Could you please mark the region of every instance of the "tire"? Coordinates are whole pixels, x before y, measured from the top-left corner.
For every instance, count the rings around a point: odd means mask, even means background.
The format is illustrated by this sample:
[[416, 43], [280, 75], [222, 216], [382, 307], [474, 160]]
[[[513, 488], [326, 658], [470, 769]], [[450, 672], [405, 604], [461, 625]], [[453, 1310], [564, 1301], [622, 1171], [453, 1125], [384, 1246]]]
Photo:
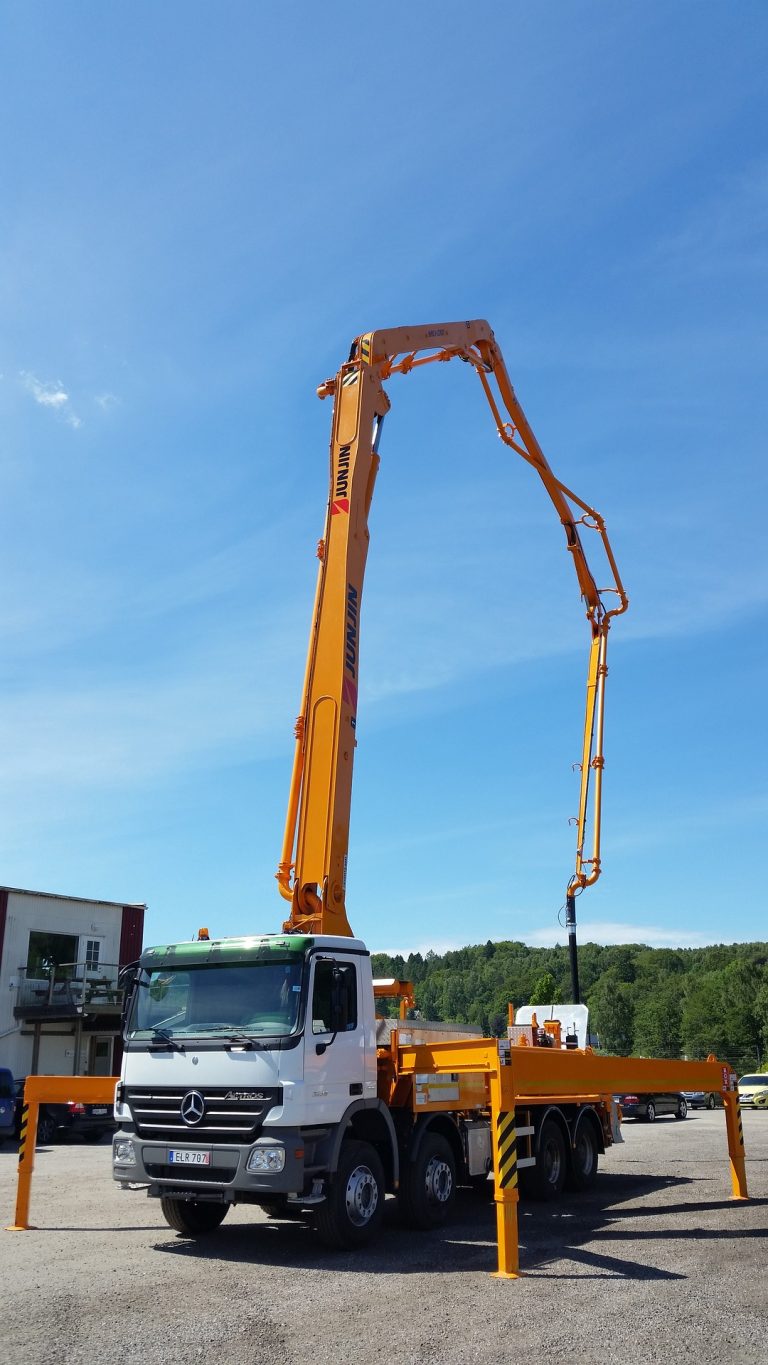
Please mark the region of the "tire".
[[315, 1214], [315, 1225], [320, 1238], [326, 1246], [334, 1249], [359, 1247], [371, 1241], [379, 1231], [384, 1212], [385, 1184], [382, 1163], [374, 1148], [368, 1143], [350, 1140], [343, 1142], [337, 1170], [329, 1184], [324, 1202], [317, 1206]]
[[228, 1204], [201, 1202], [164, 1197], [160, 1199], [162, 1214], [171, 1228], [187, 1237], [196, 1237], [211, 1233], [217, 1229], [228, 1212]]
[[598, 1172], [599, 1146], [594, 1123], [588, 1119], [582, 1119], [577, 1125], [571, 1152], [571, 1160], [566, 1182], [569, 1188], [576, 1190], [586, 1190], [594, 1184]]
[[656, 1113], [655, 1104], [650, 1100], [647, 1105], [646, 1114], [646, 1122], [650, 1123], [654, 1123], [656, 1119]]
[[707, 1099], [706, 1104], [706, 1108], [709, 1110], [714, 1110], [716, 1107], [716, 1100], [714, 1094], [710, 1093]]
[[566, 1142], [560, 1125], [553, 1119], [546, 1119], [541, 1128], [537, 1144], [536, 1167], [527, 1168], [526, 1191], [536, 1200], [549, 1202], [559, 1197], [564, 1187], [568, 1168]]
[[38, 1116], [36, 1145], [47, 1146], [53, 1143], [58, 1131], [58, 1125], [54, 1117], [49, 1113], [44, 1110], [40, 1110]]
[[688, 1105], [684, 1096], [681, 1096], [675, 1114], [676, 1119], [681, 1120], [686, 1119], [688, 1112]]
[[[405, 1172], [398, 1199], [401, 1218], [410, 1227], [422, 1230], [436, 1228], [447, 1221], [455, 1203], [456, 1193], [456, 1170], [455, 1157], [448, 1141], [442, 1135], [428, 1133], [421, 1144], [416, 1159]], [[484, 1183], [486, 1188], [494, 1189], [492, 1183], [486, 1179]]]

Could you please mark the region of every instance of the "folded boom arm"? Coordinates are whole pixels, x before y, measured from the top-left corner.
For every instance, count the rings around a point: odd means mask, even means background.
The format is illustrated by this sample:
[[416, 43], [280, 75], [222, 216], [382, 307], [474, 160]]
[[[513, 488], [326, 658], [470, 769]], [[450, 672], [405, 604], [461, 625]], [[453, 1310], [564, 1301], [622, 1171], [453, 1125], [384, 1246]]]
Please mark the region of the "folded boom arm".
[[[481, 320], [372, 332], [357, 338], [337, 375], [317, 388], [319, 397], [334, 396], [330, 453], [330, 489], [324, 536], [318, 545], [319, 570], [300, 715], [296, 725], [296, 745], [282, 853], [277, 875], [281, 895], [292, 903], [286, 931], [351, 935], [344, 902], [357, 707], [360, 608], [369, 537], [368, 518], [379, 461], [378, 446], [382, 422], [390, 404], [382, 384], [394, 374], [405, 374], [424, 365], [458, 358], [473, 366], [480, 379], [502, 441], [536, 469], [562, 522], [591, 631], [582, 753], [575, 870], [568, 883], [568, 895], [594, 883], [600, 874], [600, 840], [603, 758], [603, 723], [607, 638], [611, 619], [626, 610], [628, 603], [601, 516], [555, 477], [518, 403], [499, 348], [487, 322]], [[609, 587], [597, 587], [583, 548], [579, 527], [598, 532], [613, 580]], [[594, 771], [592, 856], [585, 857], [590, 777]]]

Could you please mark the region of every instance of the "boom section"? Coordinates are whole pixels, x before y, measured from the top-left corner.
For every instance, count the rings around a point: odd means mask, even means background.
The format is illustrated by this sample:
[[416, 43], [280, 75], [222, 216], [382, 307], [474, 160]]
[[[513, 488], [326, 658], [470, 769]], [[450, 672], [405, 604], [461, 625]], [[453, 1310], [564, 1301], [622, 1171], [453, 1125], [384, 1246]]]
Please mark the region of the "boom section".
[[[323, 538], [318, 545], [319, 569], [281, 860], [277, 875], [280, 892], [292, 904], [285, 931], [351, 935], [344, 902], [359, 679], [359, 632], [363, 582], [369, 541], [368, 518], [379, 461], [378, 444], [382, 420], [391, 405], [382, 385], [394, 374], [405, 374], [426, 364], [461, 359], [476, 370], [502, 441], [536, 469], [562, 523], [591, 632], [580, 783], [575, 869], [567, 885], [571, 894], [595, 882], [599, 876], [603, 754], [603, 707], [610, 620], [627, 609], [628, 602], [601, 516], [556, 478], [519, 404], [491, 328], [484, 320], [373, 331], [357, 338], [337, 375], [318, 387], [319, 397], [333, 396], [329, 497]], [[600, 588], [590, 568], [580, 534], [585, 529], [598, 534], [610, 572], [610, 585]], [[594, 772], [591, 851], [586, 850], [591, 776]]]
[[369, 539], [368, 518], [379, 461], [377, 450], [379, 429], [390, 403], [375, 372], [358, 358], [342, 367], [334, 383], [334, 403], [330, 451], [330, 490], [323, 537], [318, 546], [319, 569], [300, 714], [296, 727], [296, 746], [282, 856], [277, 875], [280, 892], [293, 903], [285, 931], [351, 935], [345, 907], [346, 872], [358, 698], [360, 610]]

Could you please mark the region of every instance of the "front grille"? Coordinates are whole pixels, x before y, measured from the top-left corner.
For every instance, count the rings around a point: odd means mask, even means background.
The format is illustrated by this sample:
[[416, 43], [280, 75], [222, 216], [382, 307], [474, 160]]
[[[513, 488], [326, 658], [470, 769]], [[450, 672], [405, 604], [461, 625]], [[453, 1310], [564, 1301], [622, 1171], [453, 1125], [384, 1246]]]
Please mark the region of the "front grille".
[[194, 1185], [202, 1183], [209, 1183], [228, 1184], [234, 1180], [236, 1173], [236, 1168], [224, 1167], [194, 1167], [194, 1176], [179, 1176], [179, 1166], [161, 1163], [146, 1163], [145, 1168], [148, 1176], [152, 1179], [172, 1180], [175, 1185]]
[[[193, 1142], [203, 1139], [207, 1144], [226, 1145], [248, 1144], [258, 1136], [265, 1116], [271, 1108], [282, 1103], [282, 1089], [278, 1087], [256, 1087], [238, 1090], [225, 1087], [192, 1087], [153, 1090], [129, 1086], [124, 1095], [140, 1138], [164, 1143]], [[193, 1089], [203, 1098], [204, 1113], [200, 1122], [189, 1125], [180, 1117], [183, 1098]]]

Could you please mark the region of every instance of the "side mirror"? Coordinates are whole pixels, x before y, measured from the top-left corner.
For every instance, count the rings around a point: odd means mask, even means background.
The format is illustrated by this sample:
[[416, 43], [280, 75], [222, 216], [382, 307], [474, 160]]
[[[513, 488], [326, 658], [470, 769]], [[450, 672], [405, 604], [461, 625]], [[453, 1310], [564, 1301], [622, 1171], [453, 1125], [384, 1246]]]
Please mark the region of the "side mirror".
[[136, 990], [136, 984], [140, 970], [140, 963], [136, 961], [123, 967], [118, 974], [118, 985], [122, 992], [121, 1017], [121, 1031], [124, 1036], [127, 1021], [133, 1002], [134, 995]]

